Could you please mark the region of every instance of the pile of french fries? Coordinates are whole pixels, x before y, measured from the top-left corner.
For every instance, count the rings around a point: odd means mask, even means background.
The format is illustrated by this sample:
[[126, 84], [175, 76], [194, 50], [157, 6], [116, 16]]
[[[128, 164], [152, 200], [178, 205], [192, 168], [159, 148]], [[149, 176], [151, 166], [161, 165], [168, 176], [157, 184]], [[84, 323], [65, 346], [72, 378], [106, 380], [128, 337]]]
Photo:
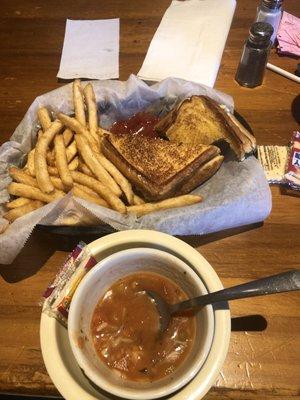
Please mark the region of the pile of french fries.
[[62, 197], [70, 191], [77, 197], [104, 207], [110, 208], [123, 214], [128, 213], [134, 213], [139, 216], [155, 211], [197, 203], [202, 200], [200, 196], [188, 195], [180, 196], [155, 203], [147, 203], [133, 192], [132, 185], [127, 179], [101, 151], [101, 142], [105, 134], [110, 134], [98, 125], [97, 103], [92, 85], [88, 83], [84, 88], [79, 80], [75, 80], [73, 84], [73, 96], [75, 116], [71, 117], [59, 112], [55, 121], [45, 107], [38, 109], [38, 117], [41, 127], [37, 134], [37, 142], [35, 147], [29, 152], [26, 165], [22, 169], [15, 167], [9, 167], [9, 173], [13, 181], [8, 187], [8, 193], [15, 197], [5, 205], [8, 211], [2, 216], [10, 222], [49, 203]]

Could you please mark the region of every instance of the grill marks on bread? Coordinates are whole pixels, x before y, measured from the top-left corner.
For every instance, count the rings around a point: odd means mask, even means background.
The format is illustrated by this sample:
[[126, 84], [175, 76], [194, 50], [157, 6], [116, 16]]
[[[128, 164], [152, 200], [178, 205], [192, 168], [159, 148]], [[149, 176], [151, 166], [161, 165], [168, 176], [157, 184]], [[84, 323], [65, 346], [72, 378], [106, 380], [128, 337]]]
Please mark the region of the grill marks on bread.
[[213, 100], [205, 96], [194, 96], [184, 100], [160, 121], [155, 128], [159, 133], [163, 134], [172, 141], [180, 143], [188, 143], [192, 145], [201, 144], [209, 145], [217, 142], [224, 139], [230, 146], [237, 156], [238, 160], [243, 160], [246, 154], [253, 152], [256, 147], [256, 142], [254, 137], [238, 122], [234, 116], [228, 114]]
[[134, 186], [137, 191], [142, 194], [145, 199], [151, 201], [155, 201], [162, 200], [180, 193], [185, 194], [201, 184], [207, 175], [199, 174], [193, 179], [192, 184], [188, 186], [189, 190], [183, 192], [181, 188], [200, 168], [219, 154], [219, 149], [214, 146], [182, 144], [160, 139], [147, 138], [141, 135], [121, 135], [111, 134], [106, 136], [102, 143], [102, 151], [128, 179]]
[[159, 185], [166, 183], [182, 170], [197, 160], [202, 156], [203, 160], [219, 151], [215, 148], [210, 148], [204, 145], [198, 145], [194, 146], [183, 144], [174, 143], [161, 139], [150, 139], [137, 135], [132, 135], [114, 136], [110, 135], [109, 139], [111, 143], [128, 163], [135, 167], [139, 173], [145, 176], [153, 182]]

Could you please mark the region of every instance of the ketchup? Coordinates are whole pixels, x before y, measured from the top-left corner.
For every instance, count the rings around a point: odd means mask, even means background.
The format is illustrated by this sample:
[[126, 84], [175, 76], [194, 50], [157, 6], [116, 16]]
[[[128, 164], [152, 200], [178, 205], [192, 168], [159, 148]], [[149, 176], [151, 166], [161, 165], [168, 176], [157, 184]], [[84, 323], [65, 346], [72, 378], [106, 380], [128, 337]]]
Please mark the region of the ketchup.
[[112, 133], [119, 134], [140, 134], [149, 137], [159, 137], [158, 133], [154, 129], [155, 125], [158, 123], [159, 119], [158, 117], [150, 113], [146, 112], [138, 112], [128, 119], [115, 122], [112, 126], [110, 130]]

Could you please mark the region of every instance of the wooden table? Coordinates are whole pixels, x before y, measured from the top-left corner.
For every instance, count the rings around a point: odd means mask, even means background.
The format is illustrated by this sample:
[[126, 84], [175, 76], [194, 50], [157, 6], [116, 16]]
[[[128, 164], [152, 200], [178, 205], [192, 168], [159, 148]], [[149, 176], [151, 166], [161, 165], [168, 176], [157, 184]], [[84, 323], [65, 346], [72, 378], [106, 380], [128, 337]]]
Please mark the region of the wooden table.
[[[1, 58], [0, 123], [1, 143], [8, 139], [36, 96], [60, 86], [56, 79], [63, 41], [66, 18], [75, 19], [95, 19], [121, 17], [120, 67], [120, 80], [126, 80], [130, 73], [137, 73], [141, 65], [152, 37], [170, 1], [164, 0], [143, 1], [139, 0], [89, 1], [77, 1], [1, 0], [0, 52]], [[250, 325], [244, 320], [234, 320], [229, 353], [221, 373], [215, 385], [207, 395], [205, 399], [297, 399], [300, 393], [300, 335], [299, 294], [294, 293], [240, 301], [231, 303], [232, 317], [258, 315]], [[74, 247], [78, 239], [62, 237], [39, 231], [33, 233], [22, 252], [10, 266], [1, 266], [0, 295], [0, 313], [1, 319], [0, 342], [0, 392], [26, 394], [59, 395], [45, 369], [41, 355], [39, 340], [40, 298], [44, 289], [69, 251]], [[277, 187], [272, 187], [273, 209], [269, 218], [263, 223], [200, 237], [188, 237], [182, 238], [200, 251], [216, 270], [225, 286], [299, 267], [300, 207], [299, 196], [287, 194]], [[299, 127], [299, 85], [267, 70], [263, 86], [252, 90], [242, 88], [235, 83], [234, 78], [243, 43], [255, 14], [256, 1], [239, 0], [223, 57], [216, 87], [234, 97], [236, 108], [250, 124], [260, 144], [286, 145], [293, 131]], [[296, 59], [278, 56], [272, 53], [270, 62], [293, 72], [297, 63]], [[288, 0], [285, 9], [295, 15], [300, 15], [300, 0]], [[80, 238], [91, 242], [95, 237], [89, 236]]]

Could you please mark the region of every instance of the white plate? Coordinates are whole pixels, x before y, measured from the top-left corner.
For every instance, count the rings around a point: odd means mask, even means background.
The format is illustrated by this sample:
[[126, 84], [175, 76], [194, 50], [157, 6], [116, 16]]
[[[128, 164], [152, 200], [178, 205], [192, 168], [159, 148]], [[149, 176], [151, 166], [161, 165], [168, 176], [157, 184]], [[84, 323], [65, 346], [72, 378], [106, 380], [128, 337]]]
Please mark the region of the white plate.
[[[81, 371], [76, 362], [69, 343], [67, 330], [54, 319], [43, 313], [41, 317], [40, 332], [41, 349], [47, 371], [56, 387], [63, 397], [67, 400], [108, 400], [114, 397], [95, 388]], [[223, 288], [218, 276], [210, 265], [197, 251], [184, 242], [176, 238], [160, 232], [144, 230], [133, 230], [119, 232], [103, 237], [89, 244], [90, 251], [98, 261], [117, 251], [137, 247], [145, 247], [156, 248], [170, 252], [190, 265], [201, 278], [209, 292], [216, 291]], [[175, 400], [199, 400], [204, 396], [216, 380], [226, 357], [230, 338], [230, 309], [215, 310], [215, 330], [211, 350], [205, 362], [197, 376], [187, 385], [179, 391], [167, 398]]]

